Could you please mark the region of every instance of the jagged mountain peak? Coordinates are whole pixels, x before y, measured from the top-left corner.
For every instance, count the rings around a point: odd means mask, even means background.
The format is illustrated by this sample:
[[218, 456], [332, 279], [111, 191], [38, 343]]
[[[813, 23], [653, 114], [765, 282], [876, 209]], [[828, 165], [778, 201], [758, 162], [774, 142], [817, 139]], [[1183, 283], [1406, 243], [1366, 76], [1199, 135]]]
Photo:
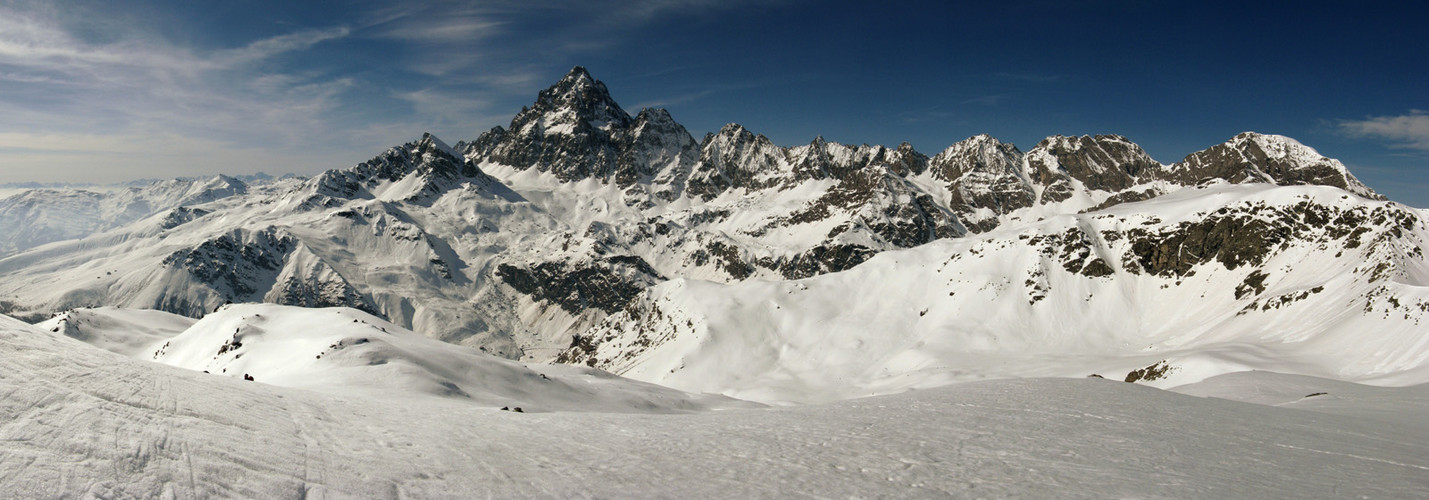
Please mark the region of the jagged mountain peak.
[[371, 160], [355, 167], [359, 170], [365, 170], [381, 178], [394, 181], [414, 172], [437, 172], [455, 174], [461, 173], [466, 160], [454, 149], [431, 133], [424, 133], [420, 139], [392, 148]]
[[647, 107], [640, 110], [635, 118], [637, 122], [662, 123], [676, 123], [672, 116], [667, 109], [658, 107]]
[[1154, 160], [1138, 145], [1119, 135], [1103, 134], [1092, 136], [1085, 135], [1074, 137], [1056, 135], [1045, 139], [1025, 155], [1027, 162], [1025, 176], [1039, 186], [1038, 203], [1058, 203], [1074, 198], [1087, 191], [1120, 192], [1141, 182], [1144, 174], [1160, 172], [1162, 165]]
[[638, 142], [643, 138], [653, 134], [661, 136], [661, 142], [677, 143], [680, 148], [693, 147], [697, 144], [686, 128], [677, 122], [665, 108], [643, 108], [638, 114], [631, 124], [626, 139]]
[[1264, 152], [1268, 157], [1278, 159], [1284, 158], [1303, 163], [1311, 163], [1327, 159], [1315, 150], [1290, 137], [1272, 134], [1264, 134], [1252, 131], [1247, 131], [1239, 134], [1226, 142], [1242, 151], [1246, 151], [1253, 146]]
[[884, 163], [890, 166], [894, 172], [901, 176], [920, 174], [926, 170], [931, 159], [918, 151], [909, 142], [902, 142], [896, 148], [890, 149], [881, 145], [876, 147], [874, 154], [875, 161]]
[[978, 134], [948, 146], [945, 150], [935, 156], [935, 162], [937, 158], [947, 159], [955, 156], [971, 154], [985, 154], [995, 151], [1006, 151], [1020, 158], [1022, 152], [1010, 143], [1004, 143], [988, 134]]
[[[302, 204], [310, 206], [335, 206], [333, 199], [350, 199], [376, 197], [387, 199], [414, 199], [438, 193], [456, 185], [462, 178], [479, 179], [483, 184], [491, 182], [473, 162], [433, 134], [425, 133], [420, 139], [390, 148], [372, 159], [345, 170], [328, 170], [306, 182], [315, 198], [306, 199]], [[400, 186], [394, 189], [384, 189], [382, 193], [373, 191], [382, 186]]]
[[248, 186], [245, 182], [229, 175], [219, 174], [207, 177], [180, 178], [157, 181], [139, 188], [131, 188], [140, 191], [164, 191], [177, 189], [182, 190], [210, 190], [217, 189], [228, 190], [238, 193], [244, 192]]
[[951, 145], [931, 159], [929, 170], [937, 180], [943, 183], [950, 194], [948, 205], [968, 229], [978, 232], [988, 231], [998, 225], [998, 217], [1035, 204], [1036, 197], [1029, 180], [1022, 171], [1023, 154], [1014, 144], [1001, 142], [987, 134], [980, 134]]
[[210, 181], [216, 183], [222, 183], [232, 185], [245, 185], [245, 182], [235, 177], [224, 174], [218, 174], [211, 178]]
[[723, 126], [719, 131], [707, 135], [700, 145], [701, 149], [707, 152], [712, 147], [721, 149], [738, 148], [754, 145], [760, 148], [767, 148], [780, 149], [762, 134], [755, 134], [738, 123], [730, 123]]
[[604, 83], [593, 78], [584, 67], [576, 66], [564, 77], [554, 85], [539, 93], [535, 105], [512, 122], [512, 130], [523, 130], [517, 125], [524, 115], [535, 115], [526, 118], [543, 117], [543, 125], [564, 124], [574, 125], [571, 119], [576, 119], [595, 128], [608, 130], [612, 127], [623, 127], [631, 121], [631, 117], [613, 99]]
[[641, 166], [623, 165], [621, 159], [635, 157], [631, 153], [631, 129], [644, 123], [657, 122], [670, 125], [671, 133], [689, 135], [662, 110], [641, 111], [644, 122], [637, 122], [615, 102], [602, 82], [593, 78], [583, 67], [577, 66], [557, 83], [539, 92], [534, 106], [525, 108], [513, 118], [508, 128], [493, 128], [471, 143], [463, 145], [463, 154], [476, 161], [489, 161], [525, 170], [533, 168], [540, 172], [548, 172], [565, 182], [592, 178], [624, 184], [648, 175], [651, 169]]
[[1108, 145], [1121, 144], [1140, 150], [1140, 146], [1121, 135], [1115, 134], [1076, 135], [1068, 136], [1059, 134], [1050, 136], [1039, 142], [1034, 148], [1053, 148], [1073, 151], [1087, 148], [1104, 147]]
[[949, 146], [945, 151], [957, 148], [965, 148], [979, 147], [985, 145], [1001, 145], [1001, 141], [987, 133], [982, 133], [970, 137]]
[[574, 85], [599, 85], [603, 87], [604, 85], [596, 80], [583, 65], [576, 65], [557, 83], [568, 83]]
[[981, 134], [953, 144], [935, 156], [930, 161], [939, 177], [945, 181], [952, 181], [970, 172], [983, 172], [993, 175], [1015, 174], [1020, 165], [1023, 153], [1010, 143], [1004, 143], [986, 134]]
[[1189, 155], [1180, 162], [1170, 167], [1166, 175], [1169, 179], [1183, 183], [1193, 183], [1208, 179], [1223, 179], [1236, 183], [1261, 182], [1284, 185], [1297, 185], [1310, 184], [1334, 186], [1370, 199], [1385, 199], [1353, 176], [1341, 162], [1327, 157], [1289, 137], [1248, 131], [1238, 134], [1226, 142]]
[[717, 137], [741, 137], [748, 136], [752, 138], [755, 135], [739, 123], [728, 123], [723, 126], [717, 132], [710, 134], [710, 136]]
[[1045, 138], [1034, 147], [1033, 152], [1043, 151], [1057, 158], [1062, 168], [1074, 170], [1085, 167], [1097, 172], [1120, 170], [1131, 176], [1135, 176], [1150, 166], [1160, 165], [1144, 151], [1140, 146], [1123, 136], [1114, 134], [1098, 134], [1094, 135], [1068, 136], [1056, 135]]
[[416, 143], [416, 150], [424, 153], [428, 151], [439, 151], [455, 159], [463, 157], [457, 150], [429, 132], [424, 132], [422, 136]]

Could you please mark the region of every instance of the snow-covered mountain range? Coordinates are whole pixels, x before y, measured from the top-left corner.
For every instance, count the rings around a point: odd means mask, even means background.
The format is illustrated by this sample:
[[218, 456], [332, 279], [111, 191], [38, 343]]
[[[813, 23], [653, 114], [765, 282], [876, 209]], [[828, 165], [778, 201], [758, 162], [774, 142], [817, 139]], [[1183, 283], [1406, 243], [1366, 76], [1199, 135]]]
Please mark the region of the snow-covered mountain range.
[[0, 201], [7, 257], [0, 259], [0, 312], [34, 321], [77, 307], [153, 308], [198, 319], [232, 301], [355, 308], [430, 337], [519, 360], [586, 364], [648, 381], [769, 401], [822, 401], [984, 377], [1101, 373], [1114, 377], [1165, 360], [1183, 382], [1256, 366], [1264, 357], [1299, 359], [1299, 373], [1389, 383], [1429, 382], [1420, 318], [1428, 309], [1424, 213], [1383, 199], [1340, 164], [1287, 137], [1246, 132], [1171, 164], [1160, 163], [1122, 136], [1048, 137], [1026, 152], [985, 135], [965, 139], [930, 157], [909, 146], [851, 146], [815, 139], [805, 146], [783, 147], [734, 123], [697, 140], [664, 109], [645, 109], [631, 117], [584, 68], [575, 68], [510, 122], [452, 147], [430, 134], [360, 164], [314, 176], [246, 184], [231, 178], [163, 183], [109, 194], [34, 190]]
[[156, 213], [182, 206], [201, 204], [227, 197], [246, 193], [249, 185], [235, 178], [221, 175], [205, 179], [181, 179], [158, 181], [142, 186], [80, 189], [38, 188], [23, 191], [0, 201], [0, 237], [0, 255], [8, 255], [51, 242], [75, 239], [123, 226]]
[[1287, 137], [1247, 132], [1167, 165], [1122, 136], [1049, 137], [1027, 151], [985, 135], [967, 138], [930, 157], [911, 148], [828, 143], [784, 147], [733, 123], [698, 140], [661, 108], [628, 114], [586, 70], [578, 66], [503, 126], [452, 146], [431, 135], [383, 151], [370, 161], [310, 177], [181, 179], [105, 189], [40, 188], [0, 199], [0, 314], [0, 338], [0, 492], [22, 498], [790, 497], [1414, 497], [1428, 488], [1429, 406], [1429, 213], [1383, 199], [1332, 160]]

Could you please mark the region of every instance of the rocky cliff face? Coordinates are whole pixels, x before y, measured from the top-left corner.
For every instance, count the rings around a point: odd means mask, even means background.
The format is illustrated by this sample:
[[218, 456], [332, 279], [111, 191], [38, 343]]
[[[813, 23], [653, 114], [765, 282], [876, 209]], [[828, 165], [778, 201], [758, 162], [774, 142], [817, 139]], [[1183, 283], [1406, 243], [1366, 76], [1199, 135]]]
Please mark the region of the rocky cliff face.
[[1161, 169], [1161, 165], [1153, 160], [1138, 146], [1123, 137], [1114, 135], [1098, 135], [1075, 137], [1054, 136], [1043, 140], [1027, 156], [1027, 173], [1040, 193], [1038, 201], [1042, 203], [1057, 203], [1067, 200], [1079, 191], [1096, 191], [1119, 192], [1134, 186], [1146, 173]]
[[1236, 136], [1227, 142], [1187, 156], [1183, 161], [1171, 166], [1161, 177], [1183, 185], [1187, 185], [1206, 180], [1221, 179], [1236, 183], [1251, 183], [1258, 182], [1285, 185], [1324, 185], [1337, 187], [1367, 198], [1383, 199], [1353, 176], [1339, 161], [1323, 157], [1313, 150], [1288, 137], [1245, 132]]
[[785, 165], [787, 161], [784, 151], [762, 135], [757, 135], [736, 124], [728, 124], [716, 133], [706, 136], [701, 145], [697, 163], [693, 165], [687, 179], [685, 192], [704, 201], [710, 201], [729, 189], [757, 190], [773, 185], [769, 178], [786, 169]]
[[336, 206], [346, 199], [369, 198], [402, 198], [413, 201], [429, 198], [451, 189], [461, 182], [488, 182], [489, 178], [472, 163], [461, 156], [452, 148], [431, 134], [424, 134], [420, 140], [390, 149], [372, 159], [345, 170], [331, 170], [318, 175], [306, 184], [314, 196], [305, 202], [311, 206]]
[[641, 181], [648, 181], [666, 167], [689, 164], [696, 146], [692, 137], [662, 109], [643, 109], [634, 119], [613, 100], [604, 84], [592, 78], [584, 68], [576, 67], [552, 87], [540, 92], [534, 105], [524, 109], [514, 117], [508, 128], [497, 127], [468, 144], [459, 144], [467, 156], [523, 169], [533, 169], [554, 174], [562, 182], [593, 178], [627, 187]]
[[1036, 194], [1029, 179], [1022, 172], [1022, 153], [1014, 145], [1002, 143], [987, 135], [979, 135], [952, 145], [931, 160], [933, 177], [944, 184], [951, 195], [948, 205], [971, 231], [984, 232], [993, 228], [999, 223], [999, 217], [1036, 204]]
[[539, 94], [534, 106], [524, 109], [514, 117], [508, 129], [494, 129], [474, 142], [487, 148], [477, 153], [498, 162], [520, 168], [533, 168], [554, 174], [561, 180], [568, 181], [594, 177], [607, 178], [614, 173], [618, 149], [613, 136], [627, 128], [633, 119], [612, 100], [604, 84], [595, 81], [583, 68], [577, 67], [555, 85]]
[[300, 241], [283, 229], [269, 226], [260, 230], [237, 230], [211, 238], [195, 246], [175, 251], [161, 261], [163, 268], [184, 275], [188, 288], [182, 295], [183, 300], [161, 299], [160, 304], [184, 305], [184, 309], [169, 311], [191, 315], [202, 315], [215, 304], [234, 302], [263, 302], [310, 307], [352, 307], [367, 311], [377, 310], [369, 299]]

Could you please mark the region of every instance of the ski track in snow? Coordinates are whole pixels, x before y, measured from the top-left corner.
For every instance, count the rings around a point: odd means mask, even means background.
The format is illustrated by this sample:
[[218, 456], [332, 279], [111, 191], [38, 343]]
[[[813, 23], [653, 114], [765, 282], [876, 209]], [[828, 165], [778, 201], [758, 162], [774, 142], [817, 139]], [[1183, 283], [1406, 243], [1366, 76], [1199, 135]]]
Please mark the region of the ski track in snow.
[[[518, 414], [439, 397], [373, 398], [302, 391], [133, 361], [16, 325], [0, 335], [0, 482], [0, 490], [13, 497], [323, 498], [486, 497], [604, 498], [619, 497], [765, 498], [890, 497], [1414, 497], [1429, 489], [1429, 426], [1405, 417], [1388, 426], [1386, 420], [1189, 396], [1113, 381], [1093, 379], [1033, 379], [990, 381], [822, 405], [659, 415], [555, 412]], [[1376, 391], [1405, 391], [1402, 399], [1423, 405], [1423, 388], [1369, 388]], [[1364, 412], [1394, 410], [1383, 403]]]

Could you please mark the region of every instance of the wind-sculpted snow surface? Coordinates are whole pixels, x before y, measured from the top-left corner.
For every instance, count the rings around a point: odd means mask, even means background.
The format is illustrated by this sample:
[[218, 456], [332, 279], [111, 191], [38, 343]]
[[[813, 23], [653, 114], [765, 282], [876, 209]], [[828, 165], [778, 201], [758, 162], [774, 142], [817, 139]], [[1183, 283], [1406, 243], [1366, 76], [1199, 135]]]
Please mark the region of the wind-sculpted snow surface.
[[376, 398], [285, 388], [127, 359], [5, 318], [0, 321], [0, 492], [19, 498], [226, 498], [466, 498], [479, 497], [586, 498], [686, 496], [704, 498], [834, 497], [1344, 497], [1409, 498], [1429, 488], [1429, 469], [1422, 452], [1429, 443], [1421, 415], [1427, 400], [1423, 388], [1387, 389], [1394, 397], [1380, 399], [1352, 384], [1328, 384], [1329, 397], [1357, 403], [1322, 413], [1182, 395], [1108, 380], [1035, 379], [982, 382], [819, 406], [731, 410], [685, 414], [515, 413], [441, 397]]
[[78, 309], [66, 311], [35, 325], [41, 329], [66, 336], [105, 350], [131, 357], [148, 355], [157, 346], [188, 329], [195, 323], [194, 319], [157, 310], [124, 309], [105, 307], [94, 309]]
[[1154, 200], [1083, 214], [1054, 217], [1045, 221], [879, 255], [853, 270], [793, 282], [750, 281], [731, 285], [680, 279], [654, 287], [622, 312], [577, 337], [559, 360], [598, 367], [630, 377], [692, 391], [715, 392], [761, 401], [826, 401], [985, 378], [1104, 375], [1120, 379], [1131, 370], [1166, 363], [1153, 372], [1156, 385], [1176, 385], [1231, 371], [1261, 369], [1391, 385], [1429, 383], [1429, 317], [1429, 264], [1423, 252], [1429, 233], [1419, 212], [1393, 203], [1364, 200], [1333, 188], [1222, 185], [1183, 191]]
[[415, 394], [452, 398], [490, 406], [521, 406], [526, 412], [560, 410], [572, 411], [671, 412], [751, 405], [721, 397], [690, 395], [658, 386], [617, 378], [591, 368], [555, 365], [526, 365], [468, 348], [426, 338], [365, 312], [342, 308], [313, 309], [264, 304], [228, 305], [137, 358], [233, 378], [253, 377], [257, 381], [280, 386], [307, 388], [331, 394], [355, 393], [398, 398]]

